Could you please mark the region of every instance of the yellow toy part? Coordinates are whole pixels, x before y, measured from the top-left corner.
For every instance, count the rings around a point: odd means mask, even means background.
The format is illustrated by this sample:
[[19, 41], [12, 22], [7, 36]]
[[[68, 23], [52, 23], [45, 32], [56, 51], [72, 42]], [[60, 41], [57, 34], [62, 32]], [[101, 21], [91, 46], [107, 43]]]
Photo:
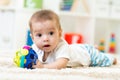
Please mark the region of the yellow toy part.
[[[15, 65], [19, 67], [21, 66], [20, 63], [21, 65], [21, 61], [20, 61], [22, 57], [22, 56], [26, 56], [28, 54], [28, 50], [24, 49], [18, 49], [20, 50], [16, 51], [16, 54], [14, 58]], [[24, 64], [26, 61], [27, 60], [24, 60]]]

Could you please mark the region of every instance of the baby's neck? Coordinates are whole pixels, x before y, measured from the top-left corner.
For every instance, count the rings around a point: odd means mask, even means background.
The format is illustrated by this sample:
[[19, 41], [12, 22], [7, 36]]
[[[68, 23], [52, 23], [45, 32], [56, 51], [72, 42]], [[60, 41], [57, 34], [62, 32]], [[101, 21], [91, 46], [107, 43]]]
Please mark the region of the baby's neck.
[[51, 52], [44, 52], [43, 59], [42, 59], [44, 63], [46, 61], [48, 57]]

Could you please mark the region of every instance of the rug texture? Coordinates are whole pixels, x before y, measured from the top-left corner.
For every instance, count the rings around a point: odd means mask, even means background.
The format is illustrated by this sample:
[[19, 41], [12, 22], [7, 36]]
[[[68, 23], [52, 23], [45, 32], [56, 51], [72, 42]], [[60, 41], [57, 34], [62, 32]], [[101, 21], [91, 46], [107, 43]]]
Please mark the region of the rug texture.
[[16, 67], [13, 62], [13, 55], [9, 54], [0, 54], [0, 80], [120, 80], [120, 66], [119, 59], [118, 57], [118, 61], [117, 65], [114, 65], [110, 67], [83, 67], [71, 68], [67, 68], [59, 70], [55, 69], [27, 69]]

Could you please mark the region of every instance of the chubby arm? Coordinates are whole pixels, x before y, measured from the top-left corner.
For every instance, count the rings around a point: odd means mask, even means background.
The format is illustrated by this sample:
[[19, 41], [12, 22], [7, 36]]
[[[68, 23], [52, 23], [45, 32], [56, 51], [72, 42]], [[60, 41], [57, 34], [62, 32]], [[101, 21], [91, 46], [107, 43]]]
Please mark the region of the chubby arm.
[[47, 64], [43, 64], [38, 60], [37, 59], [36, 65], [31, 66], [34, 68], [42, 68], [55, 69], [60, 69], [65, 68], [69, 60], [66, 58], [60, 58], [58, 59], [54, 62]]

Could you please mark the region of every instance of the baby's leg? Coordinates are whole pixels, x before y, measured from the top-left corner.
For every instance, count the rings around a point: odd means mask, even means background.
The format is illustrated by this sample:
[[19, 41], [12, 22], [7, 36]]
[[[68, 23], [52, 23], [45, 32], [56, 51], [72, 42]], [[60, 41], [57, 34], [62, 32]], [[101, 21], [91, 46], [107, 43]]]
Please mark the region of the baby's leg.
[[91, 58], [91, 62], [90, 66], [110, 66], [115, 62], [115, 58], [111, 55], [107, 53], [103, 53], [99, 51], [99, 50], [94, 47], [90, 45], [86, 45], [86, 47], [89, 53]]

